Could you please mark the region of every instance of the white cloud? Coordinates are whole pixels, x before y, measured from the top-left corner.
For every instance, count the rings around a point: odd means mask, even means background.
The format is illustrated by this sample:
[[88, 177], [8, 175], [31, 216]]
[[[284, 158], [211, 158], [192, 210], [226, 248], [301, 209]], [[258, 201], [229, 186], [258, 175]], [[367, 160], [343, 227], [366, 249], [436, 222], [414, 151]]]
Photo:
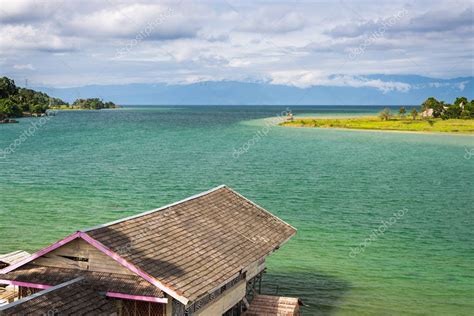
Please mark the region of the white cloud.
[[273, 10], [259, 10], [248, 15], [243, 19], [237, 28], [237, 30], [246, 32], [269, 33], [285, 33], [300, 30], [306, 25], [305, 17], [295, 12], [281, 12]]
[[331, 82], [335, 82], [335, 86], [363, 87], [369, 87], [378, 89], [386, 93], [386, 92], [395, 91], [406, 92], [411, 89], [411, 85], [406, 83], [393, 81], [385, 81], [378, 79], [368, 79], [363, 77], [349, 76], [337, 76], [333, 79], [331, 79]]
[[[28, 68], [20, 69], [14, 65], [33, 65], [40, 70], [35, 72], [36, 78], [47, 84], [63, 83], [68, 85], [143, 82], [164, 82], [182, 83], [209, 80], [268, 80], [273, 83], [306, 87], [314, 85], [342, 85], [356, 87], [371, 87], [384, 91], [404, 91], [416, 88], [394, 80], [374, 80], [365, 76], [372, 74], [412, 74], [442, 78], [472, 76], [474, 36], [472, 32], [472, 6], [469, 0], [456, 0], [456, 6], [449, 1], [436, 1], [427, 6], [425, 2], [386, 1], [375, 4], [370, 2], [331, 1], [301, 2], [280, 1], [271, 3], [246, 0], [204, 1], [107, 0], [69, 1], [0, 0], [0, 57], [3, 69], [9, 69], [11, 76], [22, 75]], [[405, 8], [408, 13], [366, 46], [364, 40], [386, 20]], [[364, 47], [356, 58], [350, 59], [351, 51]], [[117, 51], [126, 52], [118, 59]]]
[[0, 20], [3, 23], [27, 23], [38, 20], [46, 18], [48, 14], [48, 12], [53, 10], [54, 3], [41, 3], [40, 1], [30, 0], [17, 0], [13, 1], [5, 0], [0, 0]]
[[0, 38], [0, 46], [3, 51], [10, 51], [15, 52], [25, 50], [36, 50], [50, 53], [54, 52], [71, 51], [75, 49], [73, 43], [70, 39], [61, 37], [48, 30], [47, 28], [43, 29], [38, 28], [31, 25], [8, 25], [0, 25], [0, 32], [2, 35]]
[[459, 83], [458, 84], [458, 88], [460, 91], [464, 91], [466, 84], [470, 83], [468, 82], [470, 81], [463, 81]]
[[375, 88], [385, 93], [392, 91], [408, 92], [411, 88], [411, 85], [406, 83], [393, 81], [385, 81], [378, 79], [370, 79], [360, 76], [339, 75], [331, 76], [325, 76], [317, 72], [301, 71], [292, 71], [288, 72], [280, 72], [272, 73], [270, 81], [273, 84], [278, 84], [289, 85], [304, 88], [315, 86], [333, 86], [348, 87], [363, 88], [361, 87]]
[[65, 22], [64, 32], [68, 34], [80, 34], [94, 37], [125, 38], [134, 38], [141, 33], [145, 33], [148, 35], [143, 39], [159, 40], [163, 40], [195, 36], [197, 31], [196, 25], [192, 25], [192, 21], [183, 16], [180, 12], [180, 6], [171, 6], [156, 4], [133, 4], [131, 5], [122, 5], [93, 12], [87, 15], [76, 15], [69, 21]]
[[35, 69], [32, 64], [17, 64], [13, 65], [14, 70], [15, 69], [22, 70], [35, 70]]

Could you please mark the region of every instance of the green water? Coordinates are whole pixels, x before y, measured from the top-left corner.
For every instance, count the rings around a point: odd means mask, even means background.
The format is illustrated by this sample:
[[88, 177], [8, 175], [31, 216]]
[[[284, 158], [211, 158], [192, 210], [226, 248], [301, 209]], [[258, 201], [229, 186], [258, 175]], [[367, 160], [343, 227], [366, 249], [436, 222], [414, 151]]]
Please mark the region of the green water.
[[[95, 112], [83, 111], [61, 112], [24, 140], [0, 161], [0, 253], [21, 249], [34, 251], [74, 231], [157, 207], [225, 183], [295, 226], [299, 234], [269, 259], [264, 291], [299, 297], [309, 306], [304, 309], [307, 315], [469, 315], [474, 313], [474, 214], [474, 156], [466, 155], [466, 150], [474, 154], [474, 137], [465, 136], [287, 128], [279, 127], [265, 128], [264, 117], [275, 117], [285, 107], [193, 107], [161, 108], [132, 108]], [[308, 113], [322, 116], [373, 113], [380, 109], [366, 107], [292, 107], [294, 113]], [[10, 146], [35, 119], [22, 119], [20, 123], [0, 126], [0, 150]], [[403, 209], [404, 214], [373, 240], [357, 255], [350, 251], [368, 239], [374, 229]], [[248, 150], [239, 156], [233, 150], [245, 145]]]

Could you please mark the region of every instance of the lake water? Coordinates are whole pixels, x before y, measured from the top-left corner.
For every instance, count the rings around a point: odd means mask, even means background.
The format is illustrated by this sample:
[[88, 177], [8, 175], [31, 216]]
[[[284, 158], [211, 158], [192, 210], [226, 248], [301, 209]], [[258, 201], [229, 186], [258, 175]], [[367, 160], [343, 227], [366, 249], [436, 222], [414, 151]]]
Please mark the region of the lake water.
[[[264, 118], [276, 120], [285, 107], [196, 107], [130, 107], [117, 110], [60, 112], [28, 136], [20, 137], [37, 119], [21, 119], [19, 124], [0, 125], [0, 150], [9, 147], [14, 151], [0, 155], [0, 253], [21, 249], [35, 251], [77, 230], [152, 209], [222, 184], [228, 185], [296, 227], [299, 233], [268, 260], [268, 272], [265, 276], [264, 289], [267, 293], [301, 297], [306, 305], [306, 315], [469, 315], [474, 313], [474, 137], [454, 135], [268, 127]], [[326, 116], [376, 113], [381, 108], [369, 107], [291, 107], [294, 113]]]

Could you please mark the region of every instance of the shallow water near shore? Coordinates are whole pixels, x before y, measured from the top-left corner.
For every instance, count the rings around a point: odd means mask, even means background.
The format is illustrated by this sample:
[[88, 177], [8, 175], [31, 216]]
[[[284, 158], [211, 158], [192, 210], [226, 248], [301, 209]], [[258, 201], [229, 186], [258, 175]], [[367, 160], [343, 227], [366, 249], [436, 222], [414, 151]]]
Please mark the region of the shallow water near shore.
[[[299, 234], [269, 258], [263, 287], [266, 293], [300, 297], [308, 306], [304, 309], [307, 315], [470, 315], [474, 310], [474, 213], [474, 154], [474, 136], [395, 133], [323, 129], [293, 128], [266, 125], [264, 118], [276, 118], [287, 107], [208, 106], [178, 107], [137, 107], [112, 110], [90, 111], [61, 111], [24, 140], [17, 140], [36, 118], [19, 119], [20, 123], [0, 125], [0, 149], [15, 149], [0, 158], [0, 253], [21, 249], [35, 251], [75, 231], [158, 207], [219, 185], [226, 184], [296, 227]], [[376, 107], [290, 107], [294, 114], [320, 116], [371, 115], [381, 110]], [[403, 216], [392, 217], [403, 209]]]

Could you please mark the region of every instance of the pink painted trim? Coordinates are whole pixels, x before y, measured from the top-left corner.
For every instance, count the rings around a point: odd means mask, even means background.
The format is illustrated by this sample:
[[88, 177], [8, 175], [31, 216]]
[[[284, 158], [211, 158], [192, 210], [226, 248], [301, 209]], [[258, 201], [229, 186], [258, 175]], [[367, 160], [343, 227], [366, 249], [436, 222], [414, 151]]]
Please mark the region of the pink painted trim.
[[53, 287], [50, 285], [40, 284], [25, 282], [18, 281], [12, 280], [6, 280], [0, 279], [0, 284], [16, 285], [17, 286], [27, 287], [41, 289], [47, 289]]
[[77, 238], [81, 238], [85, 241], [113, 259], [120, 264], [136, 274], [140, 276], [163, 291], [179, 301], [185, 305], [190, 301], [188, 299], [180, 295], [140, 269], [133, 265], [98, 241], [94, 239], [84, 232], [79, 231], [37, 252], [13, 265], [7, 267], [0, 271], [0, 275], [10, 272], [25, 264], [34, 260], [64, 245]]
[[46, 254], [79, 237], [80, 237], [80, 232], [77, 232], [47, 247], [42, 249], [28, 257], [14, 264], [7, 267], [2, 270], [0, 270], [0, 274], [4, 274], [9, 272], [13, 270]]
[[151, 276], [127, 261], [117, 254], [108, 248], [98, 241], [91, 237], [87, 234], [83, 232], [80, 232], [80, 237], [87, 242], [105, 254], [113, 259], [120, 264], [136, 274], [140, 276], [146, 280], [185, 305], [189, 302], [189, 300], [163, 284]]
[[146, 296], [142, 296], [126, 294], [113, 292], [106, 292], [106, 296], [116, 298], [118, 298], [130, 300], [135, 300], [151, 302], [166, 304], [168, 303], [168, 299], [166, 298], [162, 298]]

